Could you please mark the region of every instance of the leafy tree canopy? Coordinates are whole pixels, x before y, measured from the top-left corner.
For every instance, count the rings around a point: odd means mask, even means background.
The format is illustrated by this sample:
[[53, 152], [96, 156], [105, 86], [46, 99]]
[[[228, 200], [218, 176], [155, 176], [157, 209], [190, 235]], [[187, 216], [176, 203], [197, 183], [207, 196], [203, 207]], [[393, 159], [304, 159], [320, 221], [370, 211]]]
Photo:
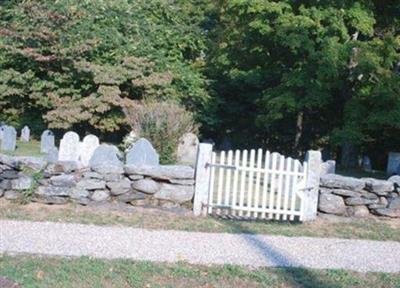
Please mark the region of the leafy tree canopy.
[[89, 1], [71, 0], [49, 1], [2, 1], [0, 12], [0, 101], [2, 112], [1, 119], [18, 126], [36, 121], [39, 129], [46, 125], [52, 128], [68, 129], [72, 127], [77, 128], [94, 129], [101, 132], [114, 132], [124, 128], [125, 119], [121, 109], [135, 99], [151, 98], [164, 99], [173, 99], [198, 112], [197, 117], [202, 120], [203, 112], [209, 101], [205, 79], [201, 72], [203, 54], [206, 47], [204, 33], [197, 23], [203, 20], [188, 1], [107, 0]]
[[[385, 142], [385, 149], [392, 149], [400, 144], [400, 77], [399, 73], [400, 57], [399, 17], [400, 5], [397, 1], [258, 1], [233, 0], [218, 2], [218, 24], [213, 32], [208, 72], [211, 78], [215, 79], [213, 86], [220, 98], [221, 108], [218, 112], [223, 118], [223, 133], [231, 133], [234, 140], [242, 145], [252, 145], [256, 142], [295, 154], [310, 148], [318, 148], [349, 143], [371, 150]], [[244, 115], [239, 121], [235, 115]]]

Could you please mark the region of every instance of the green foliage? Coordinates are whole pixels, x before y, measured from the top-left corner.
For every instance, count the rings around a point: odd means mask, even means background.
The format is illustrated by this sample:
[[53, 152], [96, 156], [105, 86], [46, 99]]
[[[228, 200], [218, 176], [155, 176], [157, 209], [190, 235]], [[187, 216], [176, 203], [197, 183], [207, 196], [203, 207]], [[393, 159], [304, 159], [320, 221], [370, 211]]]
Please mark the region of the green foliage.
[[[249, 1], [233, 0], [220, 2], [218, 6], [218, 23], [211, 36], [213, 43], [209, 59], [208, 75], [214, 80], [213, 88], [221, 98], [218, 113], [222, 117], [221, 134], [231, 133], [234, 141], [241, 146], [254, 145], [254, 142], [295, 154], [310, 148], [320, 148], [349, 142], [364, 148], [364, 152], [373, 150], [386, 142], [384, 149], [393, 149], [399, 142], [399, 122], [400, 104], [399, 81], [400, 49], [398, 32], [400, 28], [397, 14], [385, 7], [400, 8], [396, 1], [302, 1]], [[245, 116], [237, 122], [236, 114]]]
[[[205, 46], [205, 37], [197, 22], [202, 20], [201, 14], [194, 9], [191, 2], [183, 1], [140, 0], [136, 1], [119, 0], [89, 1], [68, 0], [56, 1], [3, 1], [0, 10], [0, 68], [0, 104], [4, 112], [0, 115], [0, 119], [19, 127], [29, 123], [41, 131], [47, 124], [50, 128], [96, 130], [100, 132], [116, 132], [127, 127], [122, 111], [123, 107], [128, 107], [132, 99], [155, 99], [159, 100], [172, 99], [197, 112], [197, 117], [201, 120], [202, 111], [209, 101], [205, 79], [197, 67]], [[35, 119], [36, 123], [29, 120]]]
[[44, 178], [43, 170], [39, 170], [41, 171], [34, 170], [30, 168], [26, 168], [21, 171], [21, 172], [26, 175], [30, 176], [33, 180], [31, 186], [28, 188], [30, 189], [22, 190], [21, 196], [23, 197], [18, 198], [18, 203], [24, 205], [30, 203], [34, 192], [36, 191], [39, 186], [38, 182]]
[[125, 110], [126, 115], [130, 126], [133, 132], [139, 137], [143, 137], [149, 140], [160, 155], [160, 162], [163, 164], [172, 164], [176, 162], [176, 153], [180, 138], [187, 132], [197, 133], [198, 128], [193, 119], [193, 115], [178, 104], [171, 102], [162, 102], [146, 101], [144, 102], [135, 104], [135, 105]]
[[310, 148], [328, 148], [337, 152], [346, 145], [374, 157], [380, 157], [390, 150], [397, 150], [400, 142], [399, 124], [400, 104], [399, 82], [400, 78], [400, 5], [398, 0], [281, 0], [217, 0], [97, 0], [93, 1], [63, 0], [24, 1], [4, 0], [0, 8], [0, 119], [19, 128], [28, 123], [36, 135], [47, 126], [56, 129], [72, 129], [101, 134], [105, 138], [111, 134], [117, 140], [127, 133], [130, 126], [123, 111], [134, 107], [136, 101], [175, 101], [193, 113], [194, 119], [202, 124], [201, 133], [220, 142], [227, 136], [239, 147], [262, 146], [297, 155]]

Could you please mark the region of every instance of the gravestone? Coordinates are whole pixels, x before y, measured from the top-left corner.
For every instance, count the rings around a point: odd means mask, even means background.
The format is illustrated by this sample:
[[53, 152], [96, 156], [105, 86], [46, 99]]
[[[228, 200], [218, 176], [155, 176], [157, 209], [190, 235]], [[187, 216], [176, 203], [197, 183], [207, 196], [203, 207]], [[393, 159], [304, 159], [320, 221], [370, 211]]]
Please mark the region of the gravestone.
[[2, 122], [0, 125], [0, 142], [2, 140], [5, 128], [6, 128], [6, 125]]
[[220, 147], [220, 150], [227, 151], [232, 149], [232, 143], [230, 139], [229, 139], [226, 135], [223, 139], [222, 143]]
[[41, 153], [49, 153], [50, 150], [55, 147], [55, 137], [52, 131], [48, 130], [46, 130], [42, 133], [41, 138]]
[[30, 130], [28, 126], [24, 126], [22, 130], [21, 131], [21, 135], [20, 140], [23, 142], [29, 142], [30, 138]]
[[123, 164], [121, 160], [120, 160], [122, 157], [121, 153], [117, 147], [113, 145], [106, 144], [102, 144], [96, 148], [89, 162], [89, 166], [92, 167], [96, 167], [108, 165], [122, 166]]
[[1, 150], [8, 151], [14, 151], [16, 147], [16, 143], [17, 133], [14, 127], [10, 126], [5, 126], [1, 143]]
[[191, 133], [185, 133], [180, 139], [180, 141], [177, 150], [177, 159], [178, 163], [191, 165], [195, 165], [197, 156], [197, 152], [199, 143], [199, 139], [198, 138], [195, 134]]
[[88, 135], [86, 136], [85, 136], [80, 146], [80, 159], [81, 163], [85, 166], [89, 166], [89, 162], [93, 155], [95, 150], [100, 145], [98, 137], [94, 135]]
[[372, 170], [372, 166], [370, 158], [368, 156], [364, 156], [362, 160], [362, 168], [364, 171], [371, 172]]
[[336, 161], [334, 160], [330, 160], [323, 162], [321, 165], [321, 177], [322, 175], [331, 174], [335, 174], [336, 168]]
[[63, 137], [60, 142], [59, 155], [59, 161], [79, 161], [80, 152], [80, 139], [78, 134], [72, 131], [68, 131], [70, 132], [65, 133]]
[[159, 156], [156, 151], [148, 140], [144, 138], [140, 138], [137, 142], [136, 141], [129, 150], [126, 157], [126, 164], [131, 165], [135, 165], [140, 166], [144, 165], [155, 166], [159, 165]]
[[58, 151], [57, 147], [54, 146], [50, 148], [47, 153], [46, 160], [49, 163], [56, 163], [58, 160], [59, 155], [59, 151]]
[[389, 154], [387, 166], [387, 174], [389, 175], [393, 175], [398, 173], [400, 173], [400, 153], [396, 152], [390, 152]]

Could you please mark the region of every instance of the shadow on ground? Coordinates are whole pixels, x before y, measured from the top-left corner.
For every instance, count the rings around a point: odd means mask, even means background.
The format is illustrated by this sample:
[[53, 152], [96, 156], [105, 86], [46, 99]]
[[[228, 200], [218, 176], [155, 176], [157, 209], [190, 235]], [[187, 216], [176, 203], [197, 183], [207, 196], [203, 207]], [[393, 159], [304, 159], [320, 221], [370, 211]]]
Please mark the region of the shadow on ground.
[[[275, 270], [276, 274], [292, 283], [293, 287], [306, 288], [338, 288], [343, 286], [339, 283], [335, 283], [324, 281], [317, 276], [319, 275], [314, 274], [312, 270], [306, 269], [299, 263], [277, 251], [272, 247], [266, 243], [253, 231], [245, 226], [245, 224], [251, 221], [261, 222], [261, 220], [252, 220], [235, 217], [219, 216], [214, 216], [217, 218], [223, 220], [224, 224], [228, 226], [231, 229], [243, 233], [242, 237], [248, 244], [257, 249], [264, 258], [274, 263], [275, 267], [280, 268]], [[291, 225], [301, 225], [300, 221], [291, 222]]]

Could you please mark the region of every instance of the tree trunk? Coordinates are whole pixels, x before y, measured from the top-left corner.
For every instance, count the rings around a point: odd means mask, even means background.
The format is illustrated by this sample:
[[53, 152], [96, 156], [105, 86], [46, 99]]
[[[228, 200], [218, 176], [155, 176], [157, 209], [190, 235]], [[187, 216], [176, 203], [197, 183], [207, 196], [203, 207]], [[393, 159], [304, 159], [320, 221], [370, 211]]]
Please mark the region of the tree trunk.
[[303, 129], [304, 113], [305, 112], [301, 111], [297, 114], [296, 126], [296, 130], [293, 148], [293, 154], [298, 156], [299, 152], [300, 141], [303, 133]]

